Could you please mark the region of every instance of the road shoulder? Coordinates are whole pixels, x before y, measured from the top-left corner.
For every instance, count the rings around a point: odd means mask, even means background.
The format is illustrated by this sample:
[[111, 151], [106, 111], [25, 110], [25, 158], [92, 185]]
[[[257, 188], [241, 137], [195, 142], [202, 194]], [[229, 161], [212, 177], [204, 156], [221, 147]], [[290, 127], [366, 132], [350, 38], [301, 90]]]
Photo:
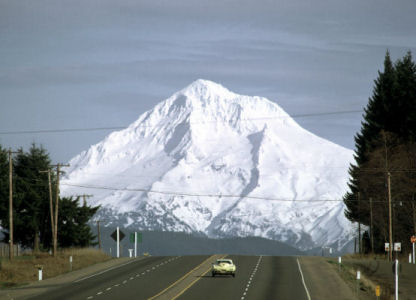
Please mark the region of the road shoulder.
[[357, 299], [355, 294], [334, 269], [323, 257], [308, 257], [304, 256], [299, 258], [300, 265], [302, 269], [305, 279], [305, 283], [310, 293], [312, 299], [327, 299], [348, 300], [353, 300]]

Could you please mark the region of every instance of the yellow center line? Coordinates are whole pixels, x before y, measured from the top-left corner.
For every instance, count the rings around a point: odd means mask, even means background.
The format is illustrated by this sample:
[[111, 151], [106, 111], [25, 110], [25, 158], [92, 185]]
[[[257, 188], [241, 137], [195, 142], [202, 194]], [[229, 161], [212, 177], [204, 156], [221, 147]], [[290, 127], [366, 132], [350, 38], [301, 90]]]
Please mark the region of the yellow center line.
[[205, 260], [200, 264], [196, 267], [187, 273], [182, 277], [163, 290], [157, 294], [147, 299], [147, 300], [151, 300], [154, 299], [159, 296], [184, 279], [191, 273], [197, 269], [201, 266], [207, 261], [212, 259], [213, 256], [211, 256]]
[[[171, 299], [171, 300], [175, 300], [176, 299], [180, 296], [186, 291], [190, 288], [207, 273], [211, 270], [211, 267], [204, 272], [196, 279], [187, 286], [180, 292], [175, 296], [172, 298]], [[220, 258], [218, 259], [222, 259], [228, 256], [229, 255], [226, 255]]]

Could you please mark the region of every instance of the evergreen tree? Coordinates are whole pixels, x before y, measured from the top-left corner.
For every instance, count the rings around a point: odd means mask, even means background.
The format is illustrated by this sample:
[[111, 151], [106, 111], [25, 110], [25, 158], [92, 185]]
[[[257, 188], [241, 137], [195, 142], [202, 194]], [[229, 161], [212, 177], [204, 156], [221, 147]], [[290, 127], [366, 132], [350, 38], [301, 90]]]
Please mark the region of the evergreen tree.
[[[38, 171], [50, 169], [51, 160], [46, 150], [33, 144], [27, 153], [21, 149], [13, 160], [13, 212], [14, 243], [26, 247], [38, 250], [51, 248], [52, 243], [49, 191], [47, 174]], [[92, 245], [94, 238], [87, 223], [91, 217], [95, 214], [99, 207], [79, 206], [78, 199], [62, 198], [59, 204], [58, 233], [58, 246], [63, 247], [77, 246], [82, 247]], [[0, 219], [5, 242], [9, 241], [9, 165], [7, 152], [0, 145]], [[56, 176], [51, 172], [52, 185], [55, 190]], [[55, 191], [53, 191], [53, 198], [55, 198]]]
[[91, 232], [88, 222], [100, 207], [90, 207], [85, 204], [82, 206], [79, 205], [79, 198], [75, 199], [69, 198], [62, 198], [60, 203], [58, 229], [58, 244], [62, 247], [69, 247], [73, 246], [80, 247], [85, 247], [97, 244], [92, 242], [96, 237]]
[[[49, 209], [48, 200], [48, 192], [45, 188], [46, 183], [44, 176], [39, 173], [40, 170], [45, 170], [49, 168], [50, 162], [49, 155], [43, 147], [38, 148], [34, 143], [26, 154], [21, 148], [19, 153], [15, 156], [13, 170], [14, 185], [13, 200], [14, 217], [13, 221], [14, 235], [14, 242], [20, 244], [25, 247], [30, 247], [36, 250], [39, 250], [41, 235], [45, 233], [45, 226], [49, 219], [48, 216]], [[8, 216], [1, 222], [6, 224], [8, 229]], [[8, 230], [5, 234], [5, 240], [8, 240]]]
[[[388, 239], [388, 214], [386, 184], [386, 170], [390, 171], [395, 168], [408, 169], [412, 163], [409, 159], [415, 156], [414, 145], [416, 134], [416, 67], [410, 52], [400, 60], [393, 64], [387, 51], [384, 62], [384, 71], [378, 73], [378, 77], [375, 81], [373, 93], [365, 110], [364, 119], [360, 132], [356, 134], [355, 139], [356, 150], [354, 156], [356, 163], [350, 166], [349, 192], [343, 197], [346, 208], [345, 215], [349, 220], [369, 225], [370, 206], [369, 201], [370, 196], [374, 200], [373, 213], [376, 217], [374, 232], [379, 233], [375, 248], [382, 249], [381, 244]], [[400, 203], [400, 199], [411, 199], [412, 193], [410, 186], [414, 183], [414, 174], [401, 172], [392, 176], [392, 185], [396, 186], [395, 200]], [[406, 217], [395, 223], [396, 231], [408, 234], [408, 226], [410, 218]], [[397, 206], [395, 212], [400, 215], [401, 207]], [[359, 194], [361, 201], [357, 201]], [[401, 192], [396, 188], [400, 186]]]

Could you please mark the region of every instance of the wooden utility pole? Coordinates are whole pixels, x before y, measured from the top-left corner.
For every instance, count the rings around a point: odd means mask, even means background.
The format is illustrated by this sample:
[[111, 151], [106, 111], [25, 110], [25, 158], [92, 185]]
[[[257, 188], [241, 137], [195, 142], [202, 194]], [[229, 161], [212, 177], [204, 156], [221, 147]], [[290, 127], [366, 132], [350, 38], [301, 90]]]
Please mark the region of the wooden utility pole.
[[101, 249], [101, 243], [100, 228], [100, 222], [102, 222], [105, 220], [98, 220], [96, 221], [97, 223], [97, 231], [98, 239], [99, 249]]
[[389, 167], [388, 162], [388, 156], [387, 141], [385, 132], [383, 132], [384, 143], [385, 155], [385, 171], [387, 175], [387, 195], [388, 199], [389, 215], [389, 260], [392, 261], [393, 246], [392, 225], [392, 213], [391, 192], [391, 175], [389, 171], [388, 170]]
[[414, 194], [413, 196], [412, 206], [413, 214], [413, 220], [414, 230], [414, 234], [416, 234], [416, 214], [415, 203]]
[[360, 256], [362, 252], [361, 241], [361, 227], [360, 216], [361, 212], [360, 201], [360, 192], [358, 192], [358, 224], [358, 249]]
[[10, 148], [8, 152], [9, 160], [9, 259], [12, 260], [14, 255], [14, 251], [13, 234], [13, 169], [12, 158], [12, 154], [19, 153], [17, 152], [13, 152]]
[[[54, 241], [55, 234], [54, 233], [55, 229], [54, 224], [54, 220], [53, 201], [52, 191], [51, 176], [51, 169], [47, 169], [49, 170], [39, 171], [41, 173], [48, 173], [48, 179], [49, 197], [50, 209], [51, 225], [52, 241]], [[55, 257], [55, 254], [54, 255]]]
[[389, 213], [389, 255], [389, 260], [392, 261], [393, 244], [392, 243], [393, 239], [392, 232], [392, 213], [391, 194], [391, 188], [390, 179], [391, 175], [389, 171], [387, 174], [387, 181], [388, 195]]
[[99, 248], [100, 250], [102, 246], [101, 243], [100, 227], [100, 222], [107, 222], [107, 220], [96, 220], [97, 224], [97, 232], [98, 242]]
[[54, 230], [53, 235], [54, 233], [53, 244], [54, 249], [53, 251], [55, 258], [57, 255], [57, 242], [58, 222], [58, 216], [59, 202], [60, 188], [59, 190], [60, 175], [61, 173], [60, 168], [65, 166], [69, 168], [69, 164], [63, 164], [57, 163], [59, 164], [55, 165], [57, 169], [57, 173], [56, 192], [55, 211]]
[[76, 195], [76, 197], [83, 197], [83, 204], [85, 207], [87, 203], [86, 200], [88, 198], [93, 197], [93, 195], [89, 194], [84, 194], [80, 195]]
[[371, 237], [370, 235], [371, 243], [371, 252], [374, 253], [374, 242], [373, 225], [373, 214], [372, 207], [373, 209], [372, 204], [372, 198], [370, 197], [370, 227], [370, 231]]

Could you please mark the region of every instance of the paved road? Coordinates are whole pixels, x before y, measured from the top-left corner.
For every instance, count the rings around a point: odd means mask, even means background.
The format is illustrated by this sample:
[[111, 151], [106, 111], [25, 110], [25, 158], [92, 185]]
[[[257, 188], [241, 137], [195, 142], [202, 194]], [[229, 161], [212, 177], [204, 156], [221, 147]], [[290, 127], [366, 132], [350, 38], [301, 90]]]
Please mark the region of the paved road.
[[[208, 256], [186, 256], [182, 257], [149, 257], [80, 281], [69, 283], [29, 299], [40, 299], [44, 300], [53, 299], [63, 300], [68, 299], [98, 300], [119, 299], [148, 299], [152, 297], [156, 300], [163, 299], [178, 299], [182, 300], [201, 299], [253, 299], [257, 300], [268, 299], [287, 299], [308, 300], [298, 266], [296, 257], [228, 256], [236, 262], [238, 268], [236, 277], [226, 276], [211, 277], [209, 270], [212, 258]], [[173, 290], [170, 294], [166, 291]]]
[[151, 257], [131, 263], [126, 265], [83, 280], [63, 285], [62, 287], [54, 288], [47, 292], [28, 299], [50, 300], [55, 299], [63, 300], [94, 299], [106, 300], [104, 299], [147, 299], [174, 282], [209, 256], [188, 256], [186, 257]]
[[190, 288], [177, 298], [179, 300], [187, 300], [196, 299], [200, 300], [217, 299], [237, 299], [270, 300], [274, 299], [289, 300], [308, 300], [306, 291], [303, 285], [301, 275], [297, 264], [296, 257], [277, 257], [265, 256], [261, 257], [249, 256], [228, 256], [235, 262], [238, 267], [237, 273], [235, 278], [229, 276], [211, 277], [210, 271], [203, 276]]

